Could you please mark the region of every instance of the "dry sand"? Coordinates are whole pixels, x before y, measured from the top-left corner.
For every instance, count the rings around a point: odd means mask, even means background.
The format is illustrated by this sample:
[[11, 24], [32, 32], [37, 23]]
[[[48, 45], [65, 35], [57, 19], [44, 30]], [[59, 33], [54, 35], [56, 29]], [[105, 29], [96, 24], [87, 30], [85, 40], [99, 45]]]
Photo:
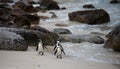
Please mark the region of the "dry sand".
[[63, 59], [57, 59], [56, 56], [54, 56], [52, 51], [50, 50], [46, 51], [44, 56], [39, 55], [35, 50], [35, 48], [33, 47], [29, 47], [28, 51], [22, 52], [24, 51], [6, 51], [0, 50], [0, 69], [120, 69], [120, 68], [115, 65], [104, 63], [95, 62], [91, 61], [81, 60], [83, 59], [77, 59], [76, 57], [76, 59], [71, 56], [67, 55], [63, 56]]

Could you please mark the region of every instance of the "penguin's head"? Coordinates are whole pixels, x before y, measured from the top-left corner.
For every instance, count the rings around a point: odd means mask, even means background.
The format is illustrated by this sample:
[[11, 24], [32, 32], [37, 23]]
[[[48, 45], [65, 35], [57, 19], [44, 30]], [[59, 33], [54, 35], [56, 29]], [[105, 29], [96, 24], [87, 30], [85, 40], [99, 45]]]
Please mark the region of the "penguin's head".
[[57, 41], [57, 43], [60, 43], [60, 41]]
[[39, 42], [43, 42], [41, 41], [43, 40], [39, 39], [38, 38]]

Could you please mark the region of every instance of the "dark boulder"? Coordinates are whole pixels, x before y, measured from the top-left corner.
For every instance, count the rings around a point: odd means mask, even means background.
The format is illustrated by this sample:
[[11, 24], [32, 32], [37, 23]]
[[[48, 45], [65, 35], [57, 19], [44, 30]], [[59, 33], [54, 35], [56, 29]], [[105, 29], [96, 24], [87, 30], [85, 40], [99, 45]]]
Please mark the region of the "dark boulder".
[[27, 13], [25, 12], [19, 8], [13, 8], [10, 12], [11, 15], [17, 17], [18, 16], [25, 15]]
[[0, 27], [9, 27], [13, 24], [7, 20], [8, 19], [2, 18], [0, 16]]
[[37, 46], [38, 44], [38, 39], [42, 39], [43, 40], [43, 44], [46, 45], [54, 45], [55, 43], [54, 39], [47, 34], [46, 33], [42, 33], [41, 31], [27, 30], [23, 29], [11, 28], [0, 28], [0, 32], [1, 30], [4, 31], [13, 32], [20, 35], [26, 40], [28, 45], [31, 46]]
[[42, 9], [53, 10], [59, 10], [60, 8], [57, 3], [56, 1], [50, 0], [42, 0], [40, 4], [40, 6]]
[[39, 24], [40, 18], [37, 14], [32, 15], [28, 14], [24, 15], [22, 15], [28, 18], [31, 24]]
[[14, 6], [18, 7], [23, 10], [25, 10], [27, 8], [26, 4], [20, 1], [19, 2], [15, 2]]
[[71, 34], [68, 34], [64, 35], [58, 35], [60, 36], [59, 40], [63, 42], [71, 42], [75, 43], [88, 42], [98, 44], [103, 44], [104, 43], [104, 39], [102, 37], [95, 35], [91, 34], [87, 35], [75, 35]]
[[57, 3], [58, 2], [54, 1], [46, 8], [49, 10], [59, 10], [60, 8]]
[[0, 50], [10, 50], [23, 51], [27, 50], [28, 46], [26, 40], [25, 42], [24, 38], [17, 34], [12, 32], [4, 31], [0, 30]]
[[0, 8], [0, 27], [8, 27], [11, 23], [9, 18], [10, 14], [8, 9], [4, 8]]
[[110, 0], [110, 4], [115, 4], [120, 3], [120, 1], [116, 0], [112, 0], [111, 2]]
[[69, 13], [69, 20], [72, 21], [77, 21], [77, 22], [91, 24], [91, 25], [94, 24], [99, 24], [106, 23], [110, 21], [110, 16], [109, 15], [105, 10], [101, 9], [98, 9], [94, 10], [90, 10], [80, 11]]
[[27, 8], [23, 10], [26, 12], [31, 13], [37, 12], [42, 8], [36, 8], [31, 5], [27, 5], [26, 7]]
[[63, 10], [68, 9], [66, 7], [62, 7], [61, 10]]
[[24, 10], [26, 12], [30, 13], [37, 12], [39, 10], [35, 8], [34, 9], [33, 5], [28, 2], [27, 3], [20, 1], [18, 2], [16, 2], [14, 6], [18, 7], [22, 10]]
[[10, 9], [13, 7], [6, 3], [0, 3], [0, 8], [3, 9], [3, 8]]
[[84, 7], [82, 8], [96, 8], [91, 4], [86, 4], [82, 6]]
[[104, 47], [107, 48], [112, 48], [114, 51], [119, 52], [120, 52], [120, 25], [118, 25], [113, 29], [112, 30], [108, 35], [105, 36], [108, 38], [105, 43]]
[[32, 0], [27, 2], [31, 3], [29, 4], [39, 4], [41, 2]]
[[39, 24], [39, 21], [40, 19], [38, 15], [34, 15], [27, 14], [18, 16], [14, 19], [14, 23], [12, 27], [17, 28], [23, 28], [21, 27], [25, 28], [23, 27], [27, 26], [26, 29], [29, 29], [32, 24]]
[[58, 40], [59, 36], [57, 34], [50, 31], [42, 27], [38, 26], [35, 26], [31, 27], [31, 30], [39, 31], [46, 34], [50, 36], [54, 41], [55, 42]]
[[23, 16], [19, 16], [14, 19], [14, 24], [11, 26], [14, 28], [20, 28], [24, 26], [28, 26], [29, 29], [31, 25], [31, 24], [29, 19], [27, 17]]
[[0, 4], [0, 17], [2, 18], [6, 18], [11, 14], [9, 13], [11, 9], [10, 7], [8, 8], [9, 7], [4, 5], [6, 4]]
[[57, 34], [72, 34], [70, 30], [62, 28], [56, 28], [51, 31]]
[[11, 0], [0, 0], [0, 3], [13, 3], [15, 1]]

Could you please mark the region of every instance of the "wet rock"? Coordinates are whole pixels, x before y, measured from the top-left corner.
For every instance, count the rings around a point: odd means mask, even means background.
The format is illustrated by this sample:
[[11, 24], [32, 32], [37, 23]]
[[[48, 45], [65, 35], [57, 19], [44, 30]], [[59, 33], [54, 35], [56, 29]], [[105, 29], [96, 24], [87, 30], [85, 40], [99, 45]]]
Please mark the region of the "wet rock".
[[60, 8], [57, 3], [56, 1], [50, 0], [41, 0], [40, 6], [42, 9], [53, 10], [59, 10]]
[[68, 9], [66, 7], [62, 7], [61, 10], [63, 10]]
[[27, 2], [31, 3], [29, 4], [39, 4], [41, 2], [32, 0]]
[[30, 13], [38, 12], [41, 8], [36, 8], [31, 5], [29, 5], [26, 7], [27, 8], [23, 10]]
[[17, 7], [18, 7], [23, 10], [24, 10], [28, 7], [25, 5], [26, 4], [20, 1], [18, 2], [17, 2], [13, 5]]
[[85, 4], [87, 5], [83, 5], [83, 8], [96, 8], [91, 4]]
[[0, 27], [8, 27], [11, 23], [10, 22], [10, 18], [9, 20], [10, 12], [9, 14], [10, 9], [6, 7], [9, 5], [6, 6], [6, 4], [0, 4]]
[[0, 0], [0, 3], [13, 3], [15, 1], [11, 0]]
[[20, 28], [26, 26], [27, 26], [28, 30], [30, 28], [31, 24], [39, 24], [39, 21], [40, 19], [38, 15], [33, 15], [27, 14], [25, 15], [18, 16], [14, 19], [14, 23], [12, 27], [16, 28]]
[[27, 50], [28, 46], [26, 40], [25, 42], [24, 38], [17, 34], [12, 32], [4, 31], [0, 30], [0, 50], [10, 50], [23, 51]]
[[62, 28], [56, 28], [51, 31], [57, 34], [72, 34], [70, 30]]
[[13, 8], [10, 12], [12, 16], [18, 17], [17, 16], [25, 15], [27, 13], [25, 12], [19, 8]]
[[10, 15], [9, 11], [12, 9], [8, 6], [10, 5], [4, 4], [0, 4], [0, 17], [2, 18], [6, 18]]
[[49, 10], [59, 10], [60, 8], [57, 3], [58, 2], [54, 1], [46, 8]]
[[28, 14], [24, 15], [22, 15], [28, 18], [31, 24], [39, 24], [40, 18], [37, 14], [32, 15]]
[[27, 27], [28, 25], [30, 29], [31, 24], [29, 19], [25, 16], [19, 16], [14, 19], [14, 23], [12, 27], [15, 28], [20, 28], [26, 25]]
[[31, 30], [39, 31], [48, 35], [54, 40], [54, 43], [58, 40], [59, 36], [57, 34], [50, 31], [42, 27], [38, 26], [34, 26], [30, 28], [32, 29]]
[[2, 30], [3, 31], [13, 32], [20, 35], [26, 40], [28, 45], [31, 46], [37, 46], [38, 44], [38, 39], [42, 39], [43, 40], [43, 44], [46, 46], [47, 45], [54, 45], [55, 43], [54, 39], [46, 33], [42, 33], [41, 31], [27, 30], [23, 29], [11, 28], [2, 28], [1, 26], [0, 31]]
[[118, 25], [113, 29], [112, 30], [108, 35], [105, 36], [108, 38], [105, 43], [104, 47], [107, 48], [112, 48], [114, 51], [119, 52], [120, 52], [120, 25]]
[[0, 8], [3, 9], [3, 8], [10, 9], [13, 7], [6, 3], [0, 3]]
[[52, 14], [51, 18], [57, 18], [57, 16], [54, 12], [50, 12], [50, 14]]
[[110, 1], [111, 4], [115, 4], [120, 3], [120, 1], [116, 0], [114, 0]]
[[12, 23], [11, 23], [6, 19], [0, 17], [0, 27], [7, 27], [11, 26]]
[[72, 21], [77, 21], [77, 22], [91, 24], [91, 25], [94, 24], [101, 24], [106, 23], [110, 21], [110, 16], [109, 15], [105, 10], [101, 9], [98, 9], [94, 10], [90, 10], [80, 11], [69, 13], [69, 20]]
[[20, 9], [25, 11], [26, 12], [31, 13], [39, 11], [38, 10], [38, 9], [33, 7], [32, 4], [31, 5], [28, 1], [26, 2], [18, 1], [20, 2], [16, 2], [14, 6], [16, 6], [20, 8]]
[[60, 39], [59, 37], [60, 41], [65, 42], [71, 42], [75, 43], [88, 42], [98, 44], [103, 44], [104, 43], [104, 39], [102, 37], [95, 35], [91, 34], [87, 35], [75, 35], [71, 34], [68, 34], [64, 35], [60, 35]]

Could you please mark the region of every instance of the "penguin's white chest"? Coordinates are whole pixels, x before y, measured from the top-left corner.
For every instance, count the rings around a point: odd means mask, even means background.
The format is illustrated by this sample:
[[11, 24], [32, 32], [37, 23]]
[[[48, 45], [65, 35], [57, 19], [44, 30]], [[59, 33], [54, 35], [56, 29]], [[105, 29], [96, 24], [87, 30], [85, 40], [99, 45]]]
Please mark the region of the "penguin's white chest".
[[57, 55], [61, 55], [62, 53], [61, 49], [59, 48], [57, 48]]
[[43, 51], [43, 47], [41, 43], [39, 43], [38, 45], [38, 49], [39, 53], [41, 51]]

